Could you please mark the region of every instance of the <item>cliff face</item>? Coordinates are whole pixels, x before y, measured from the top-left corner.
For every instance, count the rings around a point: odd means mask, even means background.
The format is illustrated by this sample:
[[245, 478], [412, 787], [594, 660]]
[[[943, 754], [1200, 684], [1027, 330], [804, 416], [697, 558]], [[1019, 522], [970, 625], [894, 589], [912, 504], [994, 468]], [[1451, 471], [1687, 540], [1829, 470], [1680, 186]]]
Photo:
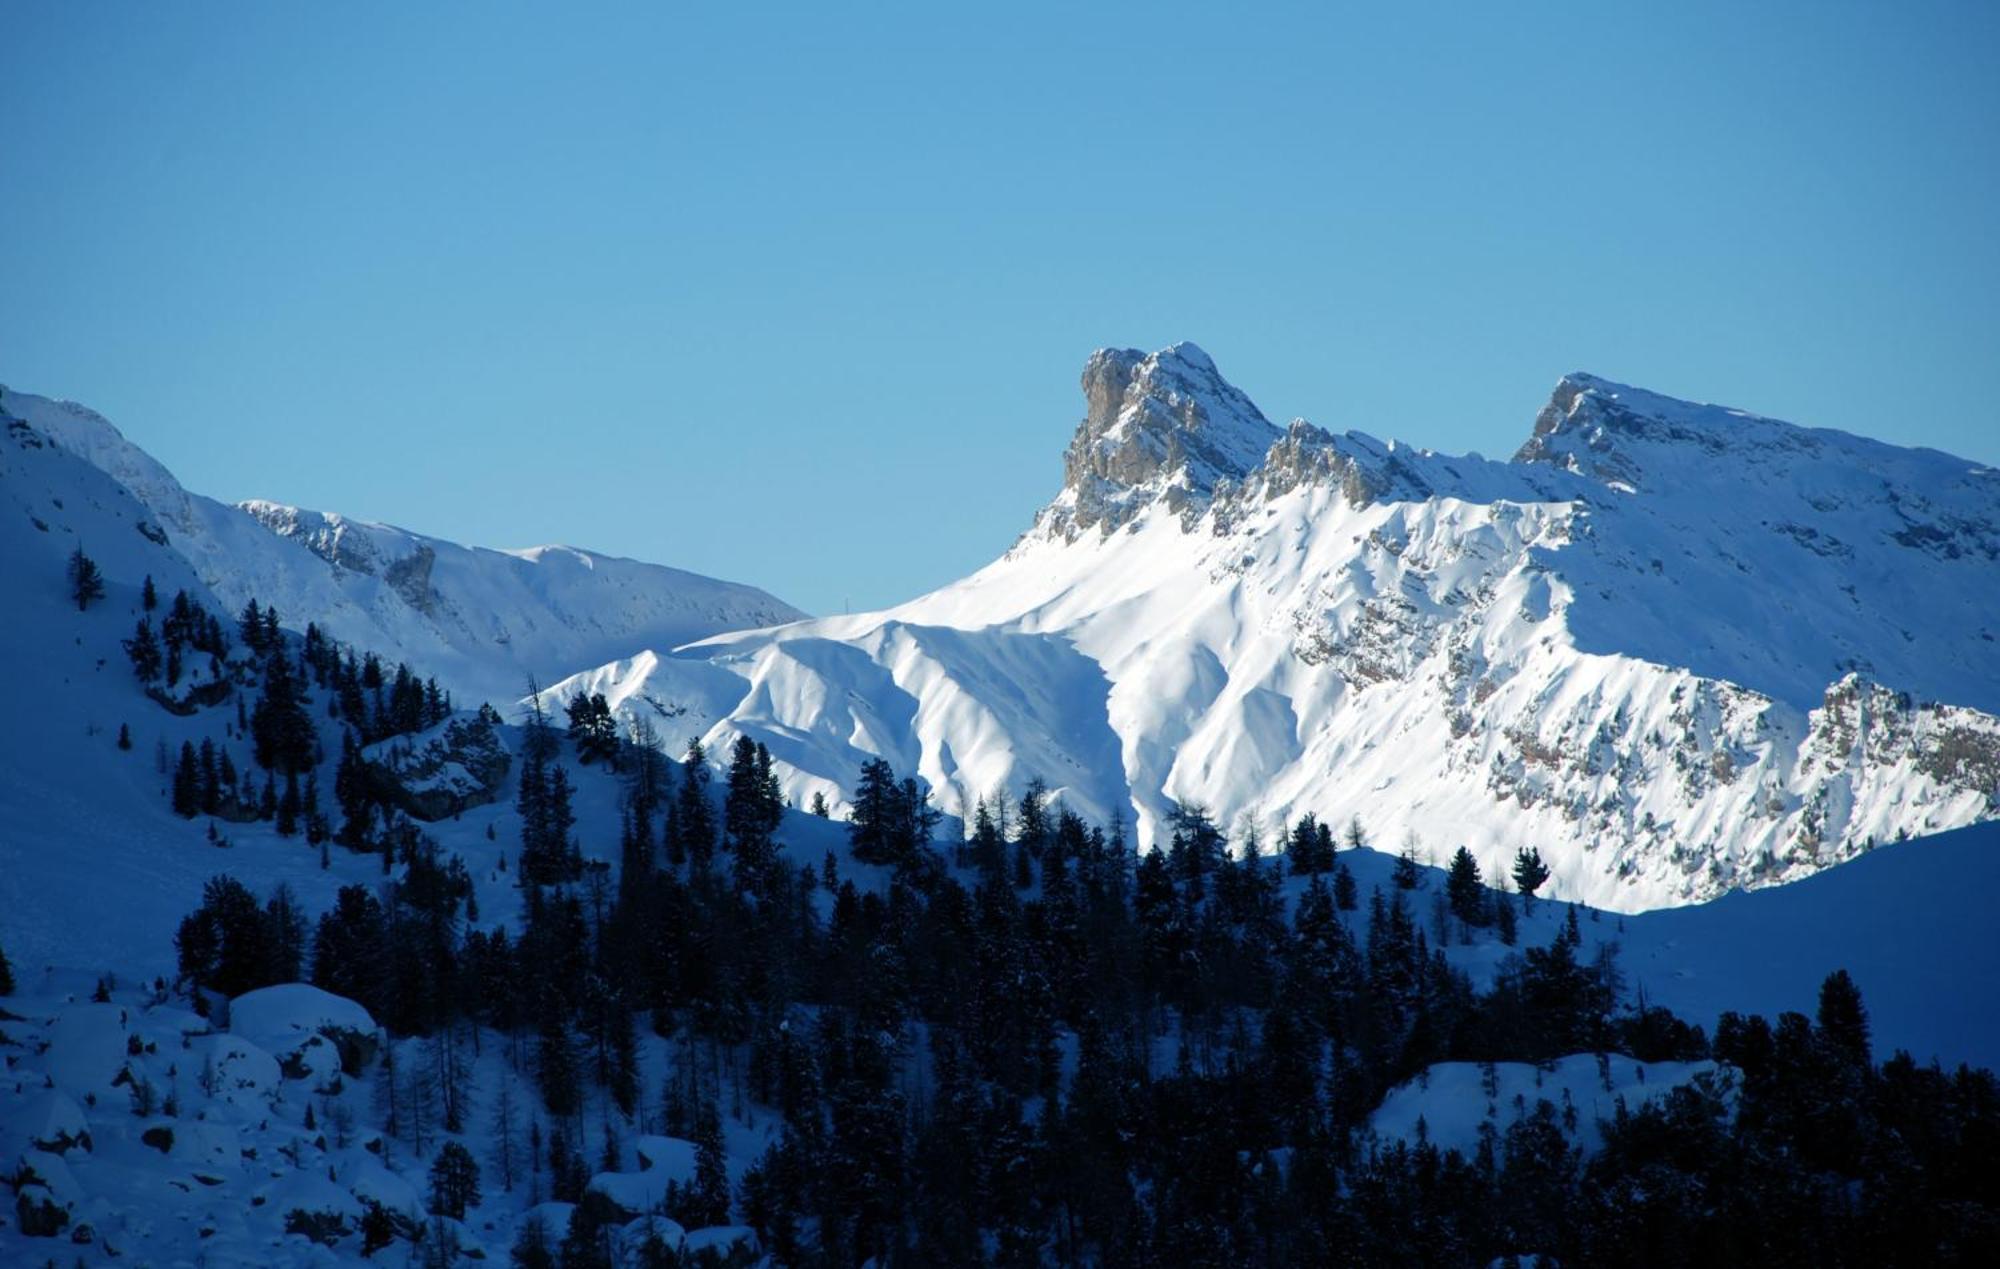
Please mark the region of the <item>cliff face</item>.
[[556, 690], [597, 690], [718, 752], [739, 732], [767, 741], [795, 800], [823, 793], [838, 807], [864, 760], [878, 754], [926, 779], [949, 811], [1037, 778], [1090, 816], [1124, 815], [1142, 842], [1156, 841], [1176, 805], [1201, 804], [1225, 827], [1262, 830], [1308, 811], [1341, 823], [1358, 816], [1373, 843], [1445, 854], [1466, 843], [1490, 874], [1531, 844], [1553, 864], [1559, 893], [1625, 909], [1659, 906], [1800, 876], [1883, 842], [1996, 815], [2000, 622], [2000, 477], [1975, 463], [1662, 396], [1579, 373], [1562, 378], [1513, 462], [1454, 456], [1296, 421], [1280, 432], [1188, 344], [1153, 353], [1094, 353], [1083, 373], [1086, 413], [1064, 457], [1064, 486], [1008, 555], [968, 578], [890, 610], [722, 638], [672, 656], [616, 662]]

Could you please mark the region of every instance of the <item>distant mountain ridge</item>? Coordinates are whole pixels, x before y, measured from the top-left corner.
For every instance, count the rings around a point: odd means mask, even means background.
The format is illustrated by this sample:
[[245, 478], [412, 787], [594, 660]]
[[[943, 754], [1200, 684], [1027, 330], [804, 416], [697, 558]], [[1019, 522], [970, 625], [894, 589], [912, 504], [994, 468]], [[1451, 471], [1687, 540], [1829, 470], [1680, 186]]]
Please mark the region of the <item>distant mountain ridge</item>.
[[465, 698], [510, 701], [520, 696], [531, 676], [546, 682], [644, 645], [671, 646], [726, 630], [796, 621], [805, 614], [761, 590], [680, 570], [561, 546], [502, 551], [471, 547], [389, 526], [262, 500], [231, 506], [186, 490], [165, 467], [87, 407], [0, 388], [0, 410], [20, 419], [121, 483], [143, 504], [220, 603], [233, 612], [252, 598], [277, 607], [289, 626], [315, 622], [336, 639], [417, 665]]
[[1580, 373], [1563, 377], [1513, 461], [1451, 456], [1297, 421], [1280, 431], [1193, 346], [1096, 352], [1082, 374], [1087, 412], [1065, 456], [1065, 485], [1010, 552], [966, 579], [880, 613], [828, 618], [625, 658], [550, 689], [552, 700], [586, 689], [717, 747], [739, 732], [769, 745], [791, 796], [840, 798], [869, 756], [926, 778], [948, 811], [1037, 779], [1092, 816], [1130, 815], [1143, 841], [1158, 841], [1176, 804], [1201, 804], [1223, 823], [1272, 830], [1301, 812], [1361, 820], [1376, 843], [1444, 853], [1468, 843], [1490, 873], [1530, 844], [1552, 860], [1560, 893], [1621, 909], [1663, 906], [1808, 874], [1885, 839], [1954, 827], [2000, 814], [2000, 496], [2000, 472], [1960, 459], [1670, 398]]

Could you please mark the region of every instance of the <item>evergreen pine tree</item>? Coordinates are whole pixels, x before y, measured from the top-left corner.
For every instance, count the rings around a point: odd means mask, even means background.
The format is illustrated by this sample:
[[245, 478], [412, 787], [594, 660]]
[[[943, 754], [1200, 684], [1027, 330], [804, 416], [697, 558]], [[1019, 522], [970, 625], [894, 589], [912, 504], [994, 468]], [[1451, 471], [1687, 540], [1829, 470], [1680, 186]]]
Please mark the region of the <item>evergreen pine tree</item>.
[[277, 802], [275, 830], [282, 836], [291, 837], [299, 831], [299, 818], [302, 808], [301, 796], [296, 772], [287, 772], [285, 789]]
[[462, 1221], [469, 1207], [477, 1206], [482, 1200], [479, 1188], [480, 1177], [478, 1164], [467, 1148], [455, 1141], [448, 1141], [440, 1149], [429, 1171], [430, 1197], [430, 1212]]
[[272, 891], [265, 904], [266, 937], [269, 947], [268, 976], [275, 982], [291, 982], [301, 979], [307, 955], [307, 932], [305, 916], [288, 884], [280, 882]]
[[1358, 905], [1358, 888], [1355, 878], [1345, 863], [1336, 863], [1332, 891], [1336, 907], [1342, 911], [1355, 911]]
[[[587, 764], [600, 759], [607, 760], [615, 769], [619, 743], [616, 724], [603, 693], [586, 694], [578, 693], [566, 706], [569, 739], [574, 743], [580, 761]], [[430, 690], [435, 693], [434, 682]]]
[[390, 968], [385, 916], [380, 902], [368, 887], [356, 884], [340, 888], [334, 906], [319, 918], [313, 938], [311, 976], [312, 985], [359, 1002], [379, 1017], [385, 1012]]
[[727, 777], [724, 822], [726, 838], [733, 853], [737, 889], [744, 893], [762, 893], [777, 865], [772, 837], [780, 812], [774, 802], [769, 752], [743, 735], [734, 745]]
[[1487, 922], [1486, 898], [1477, 863], [1467, 847], [1461, 845], [1454, 854], [1447, 874], [1446, 893], [1451, 912], [1467, 926], [1484, 926]]
[[360, 1223], [360, 1232], [362, 1236], [362, 1255], [364, 1259], [372, 1256], [374, 1252], [387, 1248], [394, 1242], [397, 1230], [395, 1217], [379, 1202], [365, 1203], [365, 1210]]
[[1536, 847], [1524, 847], [1517, 851], [1512, 873], [1516, 888], [1523, 897], [1524, 904], [1531, 908], [1536, 891], [1548, 880], [1550, 873]]
[[269, 770], [292, 774], [311, 768], [317, 740], [316, 726], [303, 703], [302, 690], [290, 659], [275, 647], [265, 661], [264, 687], [249, 720], [257, 762]]
[[80, 546], [73, 550], [67, 565], [67, 575], [70, 597], [77, 605], [79, 611], [86, 610], [90, 603], [102, 598], [106, 590], [101, 571], [94, 561], [87, 556]]
[[672, 854], [683, 855], [699, 868], [705, 868], [714, 853], [716, 833], [714, 813], [706, 791], [711, 777], [705, 752], [698, 738], [692, 738], [681, 763], [682, 778], [675, 805]]
[[171, 804], [174, 813], [188, 819], [194, 818], [202, 810], [201, 776], [192, 742], [184, 741], [173, 773]]
[[264, 634], [265, 630], [262, 609], [254, 595], [248, 602], [239, 617], [239, 640], [252, 651], [261, 654], [267, 650]]
[[1293, 875], [1315, 875], [1324, 867], [1319, 855], [1318, 840], [1319, 823], [1314, 815], [1308, 813], [1300, 819], [1286, 839], [1285, 849], [1290, 871]]
[[160, 675], [163, 663], [160, 645], [150, 618], [142, 616], [136, 625], [134, 635], [123, 643], [136, 677], [143, 683], [149, 684]]
[[894, 824], [898, 799], [894, 772], [886, 760], [872, 757], [862, 765], [859, 781], [852, 795], [848, 829], [851, 854], [861, 862], [879, 864], [894, 862]]
[[610, 1005], [607, 1041], [610, 1052], [610, 1068], [607, 1088], [620, 1111], [629, 1116], [634, 1113], [637, 1106], [639, 1087], [638, 1047], [632, 1011], [622, 998], [614, 997]]
[[510, 1252], [511, 1269], [557, 1269], [557, 1263], [544, 1220], [539, 1213], [531, 1213], [526, 1220]]
[[157, 592], [151, 575], [147, 574], [143, 580], [141, 597], [143, 610], [148, 613], [154, 611], [158, 604]]
[[1817, 1024], [1819, 1033], [1828, 1048], [1843, 1061], [1860, 1070], [1868, 1070], [1872, 1061], [1869, 1022], [1859, 989], [1846, 969], [1837, 969], [1823, 981], [1818, 997]]
[[696, 1147], [695, 1174], [688, 1219], [684, 1223], [694, 1228], [728, 1224], [731, 1204], [719, 1113], [712, 1096], [703, 1100], [698, 1114], [694, 1139]]
[[6, 956], [4, 946], [0, 946], [0, 996], [11, 995], [15, 989], [15, 983], [11, 965]]
[[504, 1071], [493, 1104], [490, 1142], [492, 1151], [491, 1162], [498, 1170], [503, 1192], [511, 1193], [521, 1164], [519, 1133], [519, 1110], [514, 1093], [514, 1078]]
[[553, 1005], [544, 1007], [538, 1046], [536, 1073], [545, 1106], [551, 1115], [561, 1118], [574, 1115], [580, 1107], [581, 1090], [577, 1056], [568, 1028]]

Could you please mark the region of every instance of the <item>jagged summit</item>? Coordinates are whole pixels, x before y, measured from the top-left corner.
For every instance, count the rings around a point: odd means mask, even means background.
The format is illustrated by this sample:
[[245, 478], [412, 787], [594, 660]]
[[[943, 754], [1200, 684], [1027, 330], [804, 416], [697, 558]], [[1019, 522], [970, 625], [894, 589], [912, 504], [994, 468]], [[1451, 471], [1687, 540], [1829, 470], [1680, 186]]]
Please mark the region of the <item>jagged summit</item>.
[[1160, 500], [1177, 513], [1204, 508], [1220, 480], [1239, 479], [1257, 467], [1280, 434], [1246, 395], [1222, 378], [1212, 359], [1195, 344], [1183, 342], [1150, 354], [1134, 349], [1099, 349], [1086, 362], [1081, 381], [1088, 410], [1064, 456], [1065, 488], [1039, 519], [1043, 529], [1069, 540], [1094, 527], [1108, 532], [1125, 524], [1142, 508]]
[[1810, 430], [1727, 407], [1683, 401], [1576, 371], [1559, 380], [1548, 403], [1538, 412], [1531, 437], [1515, 454], [1514, 462], [1550, 465], [1624, 490], [1640, 488], [1646, 475], [1643, 449], [1666, 445], [1718, 456], [1747, 442], [1794, 450], [1811, 449]]
[[1298, 421], [1277, 429], [1191, 345], [1148, 354], [1118, 349], [1093, 354], [1082, 378], [1088, 409], [1066, 456], [1068, 483], [1017, 547], [975, 574], [890, 610], [724, 636], [648, 662], [622, 661], [549, 689], [550, 700], [602, 690], [620, 711], [665, 713], [716, 753], [746, 734], [770, 746], [789, 797], [840, 802], [871, 755], [918, 774], [950, 812], [1036, 780], [1091, 819], [1127, 814], [1137, 841], [1157, 844], [1180, 805], [1267, 830], [1304, 812], [1363, 821], [1374, 838], [1448, 852], [1466, 843], [1484, 868], [1505, 870], [1516, 848], [1534, 844], [1554, 864], [1563, 894], [1623, 908], [1675, 903], [1800, 876], [1890, 839], [2000, 815], [2000, 633], [1991, 604], [2000, 558], [2000, 474], [1969, 461], [1662, 396], [1586, 374], [1565, 375], [1514, 461], [1455, 455]]

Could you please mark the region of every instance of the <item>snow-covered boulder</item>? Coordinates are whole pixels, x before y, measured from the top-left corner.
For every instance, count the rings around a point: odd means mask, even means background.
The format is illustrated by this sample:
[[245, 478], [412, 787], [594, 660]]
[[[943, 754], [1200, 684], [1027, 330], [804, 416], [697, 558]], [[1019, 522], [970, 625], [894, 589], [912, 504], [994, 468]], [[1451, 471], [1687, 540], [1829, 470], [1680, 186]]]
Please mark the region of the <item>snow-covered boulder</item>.
[[587, 1193], [601, 1196], [616, 1209], [622, 1221], [658, 1209], [665, 1199], [671, 1179], [658, 1171], [645, 1171], [636, 1173], [600, 1173], [592, 1177], [587, 1187]]
[[218, 1168], [240, 1167], [241, 1145], [236, 1127], [213, 1120], [184, 1118], [172, 1124], [171, 1136], [168, 1140], [170, 1157], [211, 1173]]
[[687, 1232], [682, 1240], [681, 1249], [684, 1255], [690, 1256], [706, 1251], [712, 1251], [720, 1255], [726, 1255], [732, 1249], [740, 1245], [753, 1255], [759, 1248], [755, 1230], [747, 1226], [713, 1226]]
[[656, 1135], [643, 1135], [636, 1139], [634, 1150], [639, 1166], [639, 1171], [598, 1173], [588, 1184], [587, 1191], [604, 1197], [627, 1218], [658, 1210], [671, 1185], [690, 1186], [695, 1179], [696, 1149], [694, 1143], [681, 1139]]
[[422, 1199], [415, 1185], [372, 1157], [362, 1156], [351, 1160], [340, 1172], [340, 1180], [359, 1201], [380, 1206], [392, 1214], [414, 1221], [423, 1221], [425, 1214]]
[[531, 1207], [522, 1214], [520, 1228], [525, 1228], [531, 1223], [539, 1222], [551, 1248], [560, 1243], [566, 1232], [576, 1204], [558, 1201], [548, 1201]]
[[363, 1205], [352, 1192], [331, 1181], [319, 1170], [294, 1171], [262, 1192], [263, 1204], [282, 1219], [286, 1233], [302, 1235], [315, 1243], [329, 1244], [356, 1228], [364, 1213]]
[[14, 1167], [10, 1179], [16, 1187], [16, 1216], [22, 1232], [34, 1236], [52, 1236], [68, 1227], [78, 1206], [84, 1200], [84, 1193], [61, 1156], [47, 1151], [30, 1150], [22, 1153]]
[[214, 1100], [241, 1107], [252, 1105], [270, 1095], [278, 1086], [282, 1077], [278, 1062], [264, 1049], [237, 1035], [220, 1034], [196, 1039], [192, 1045], [203, 1091]]
[[371, 1044], [377, 1026], [366, 1008], [355, 1002], [304, 983], [289, 983], [256, 990], [235, 998], [230, 1007], [230, 1032], [257, 1045], [276, 1058], [284, 1075], [319, 1085], [341, 1070], [343, 1045]]
[[74, 1148], [88, 1153], [91, 1147], [90, 1136], [83, 1112], [72, 1098], [57, 1090], [47, 1090], [30, 1096], [16, 1106], [8, 1105], [0, 1119], [0, 1161], [11, 1159], [25, 1151], [39, 1151], [61, 1156]]
[[684, 1185], [692, 1183], [695, 1177], [696, 1149], [694, 1143], [683, 1139], [657, 1135], [642, 1135], [636, 1139], [634, 1151], [642, 1173], [658, 1173], [666, 1180], [676, 1181]]
[[48, 1048], [43, 1062], [58, 1088], [76, 1097], [109, 1095], [127, 1062], [127, 1011], [115, 1004], [82, 1003], [63, 1006], [47, 1030]]

